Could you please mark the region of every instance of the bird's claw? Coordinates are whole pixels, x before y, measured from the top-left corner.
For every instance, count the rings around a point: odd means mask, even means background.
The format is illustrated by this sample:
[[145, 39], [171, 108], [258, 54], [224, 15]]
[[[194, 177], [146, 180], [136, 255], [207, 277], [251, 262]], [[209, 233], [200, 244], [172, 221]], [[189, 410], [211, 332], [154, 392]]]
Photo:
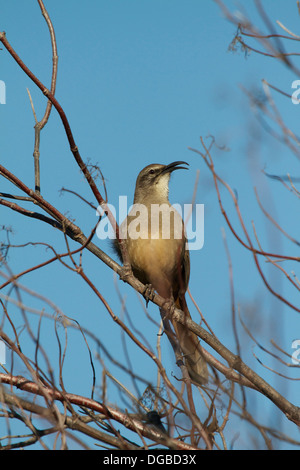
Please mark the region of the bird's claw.
[[119, 275], [121, 280], [125, 282], [127, 281], [130, 276], [132, 276], [132, 269], [130, 265], [131, 264], [124, 264], [122, 267], [122, 269]]
[[146, 307], [148, 307], [148, 304], [150, 300], [153, 300], [155, 294], [155, 290], [151, 284], [147, 284], [143, 293], [143, 295], [145, 299], [146, 303]]

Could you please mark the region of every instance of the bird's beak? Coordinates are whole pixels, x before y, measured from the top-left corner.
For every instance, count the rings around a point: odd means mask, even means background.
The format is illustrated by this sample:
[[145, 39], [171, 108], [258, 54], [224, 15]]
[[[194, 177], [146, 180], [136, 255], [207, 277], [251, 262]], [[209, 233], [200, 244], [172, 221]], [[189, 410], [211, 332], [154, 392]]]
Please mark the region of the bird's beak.
[[186, 162], [182, 161], [175, 161], [177, 162], [173, 162], [165, 166], [162, 170], [160, 174], [171, 173], [175, 170], [182, 169], [189, 169], [184, 166], [180, 166], [183, 164], [186, 165], [190, 165]]

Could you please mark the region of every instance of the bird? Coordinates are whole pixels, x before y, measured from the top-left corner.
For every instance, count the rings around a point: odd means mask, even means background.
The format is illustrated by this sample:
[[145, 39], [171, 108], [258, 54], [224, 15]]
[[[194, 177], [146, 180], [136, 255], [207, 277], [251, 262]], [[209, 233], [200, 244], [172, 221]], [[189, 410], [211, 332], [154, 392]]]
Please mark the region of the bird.
[[[185, 318], [191, 318], [185, 297], [189, 282], [190, 272], [190, 257], [182, 217], [171, 205], [169, 201], [169, 183], [171, 174], [176, 170], [187, 169], [188, 163], [181, 161], [176, 161], [166, 165], [154, 163], [143, 168], [137, 176], [134, 195], [134, 203], [129, 213], [119, 228], [119, 236], [125, 240], [126, 250], [133, 274], [141, 282], [155, 291], [161, 296], [184, 312]], [[205, 385], [208, 380], [208, 370], [197, 335], [189, 330], [187, 326], [176, 321], [171, 316], [172, 332], [170, 332], [170, 324], [167, 310], [162, 307], [160, 310], [166, 332], [175, 352], [180, 350], [191, 380], [198, 385]], [[116, 237], [114, 241], [114, 249], [120, 260], [123, 261], [119, 241]]]

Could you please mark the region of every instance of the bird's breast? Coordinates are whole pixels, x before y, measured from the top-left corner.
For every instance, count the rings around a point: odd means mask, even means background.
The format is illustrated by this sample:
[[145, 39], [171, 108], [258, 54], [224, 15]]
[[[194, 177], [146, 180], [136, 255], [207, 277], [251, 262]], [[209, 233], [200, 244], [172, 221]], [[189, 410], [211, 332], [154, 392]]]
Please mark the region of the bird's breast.
[[169, 204], [151, 204], [151, 208], [141, 205], [136, 205], [130, 212], [125, 222], [120, 226], [121, 235], [127, 239], [126, 245], [131, 265], [137, 276], [142, 282], [154, 284], [159, 280], [166, 279], [172, 279], [177, 271], [182, 261], [185, 249], [185, 240], [183, 222], [179, 213]]

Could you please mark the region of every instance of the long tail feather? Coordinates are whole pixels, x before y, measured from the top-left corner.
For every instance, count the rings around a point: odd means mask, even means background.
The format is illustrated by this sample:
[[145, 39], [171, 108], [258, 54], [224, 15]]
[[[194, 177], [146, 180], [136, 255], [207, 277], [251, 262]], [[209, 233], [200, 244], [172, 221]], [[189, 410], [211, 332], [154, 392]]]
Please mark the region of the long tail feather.
[[[179, 343], [185, 358], [185, 362], [190, 376], [193, 381], [201, 385], [207, 383], [208, 379], [208, 371], [207, 364], [202, 354], [199, 338], [184, 325], [174, 321], [173, 324]], [[176, 307], [180, 308], [185, 314], [187, 318], [191, 318], [186, 302], [184, 297], [176, 299]]]

